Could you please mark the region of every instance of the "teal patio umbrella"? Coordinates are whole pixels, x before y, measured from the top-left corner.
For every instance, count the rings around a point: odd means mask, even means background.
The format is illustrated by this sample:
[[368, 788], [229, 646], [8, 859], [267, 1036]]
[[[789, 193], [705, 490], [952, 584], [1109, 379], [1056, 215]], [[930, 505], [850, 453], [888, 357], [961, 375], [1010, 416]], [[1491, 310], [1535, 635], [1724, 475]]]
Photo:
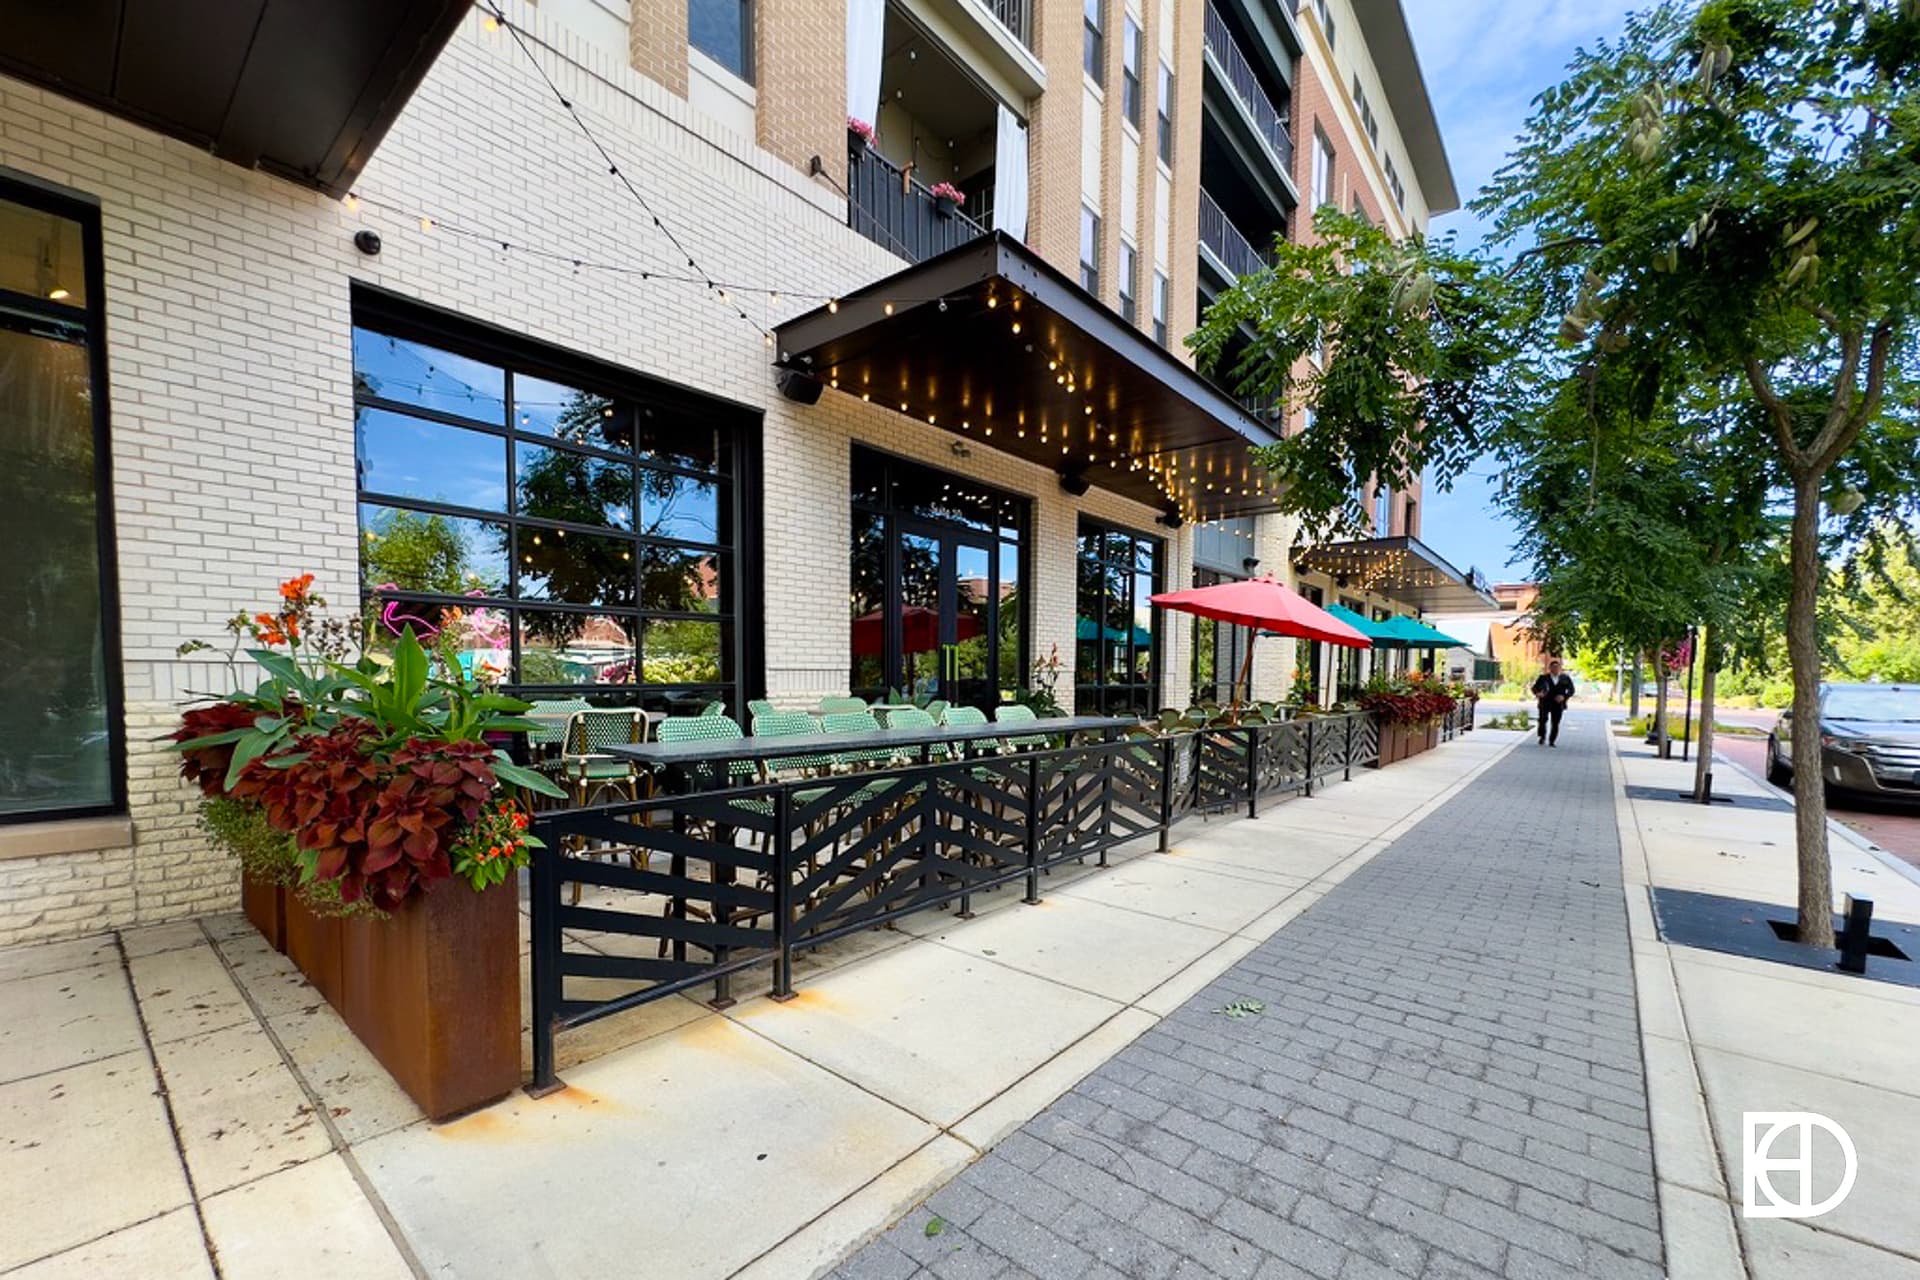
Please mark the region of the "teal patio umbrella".
[[1398, 616], [1376, 625], [1381, 632], [1392, 637], [1394, 642], [1408, 647], [1433, 649], [1459, 647], [1465, 647], [1464, 642], [1445, 634], [1410, 617]]

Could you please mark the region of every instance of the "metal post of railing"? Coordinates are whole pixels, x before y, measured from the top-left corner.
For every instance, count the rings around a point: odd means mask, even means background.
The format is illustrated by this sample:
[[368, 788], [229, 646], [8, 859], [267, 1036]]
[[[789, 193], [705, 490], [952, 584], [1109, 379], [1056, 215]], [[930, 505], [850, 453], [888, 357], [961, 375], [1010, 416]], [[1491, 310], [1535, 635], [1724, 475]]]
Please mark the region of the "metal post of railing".
[[1027, 893], [1024, 902], [1036, 905], [1040, 900], [1038, 893], [1039, 863], [1039, 787], [1040, 773], [1038, 752], [1030, 752], [1029, 757], [1027, 789], [1026, 836], [1027, 851], [1026, 868]]
[[792, 924], [792, 793], [783, 787], [774, 797], [773, 820], [775, 824], [773, 896], [776, 953], [772, 1000], [782, 1002], [793, 999], [791, 938]]
[[1162, 767], [1160, 791], [1160, 825], [1157, 851], [1167, 852], [1170, 845], [1170, 831], [1172, 820], [1173, 798], [1173, 781], [1175, 750], [1175, 739], [1170, 735], [1162, 737]]
[[545, 847], [533, 849], [530, 877], [531, 992], [532, 998], [532, 1078], [525, 1090], [533, 1097], [545, 1096], [562, 1088], [555, 1069], [555, 1023], [562, 990], [560, 967], [560, 932], [556, 917], [559, 889], [557, 871], [559, 836], [550, 830], [542, 835]]
[[1313, 794], [1315, 755], [1314, 730], [1316, 718], [1309, 718], [1305, 724], [1304, 772], [1304, 783], [1303, 796], [1310, 798]]
[[[1100, 846], [1097, 865], [1104, 868], [1109, 865], [1109, 849], [1112, 839], [1112, 793], [1114, 772], [1118, 765], [1116, 752], [1109, 750], [1102, 753], [1101, 786], [1101, 810], [1099, 826]], [[1113, 738], [1109, 736], [1104, 741], [1112, 742]]]
[[1345, 736], [1344, 765], [1343, 780], [1350, 781], [1354, 748], [1354, 716], [1349, 712], [1343, 717], [1346, 725]]
[[1247, 767], [1247, 786], [1248, 818], [1257, 818], [1258, 777], [1258, 726], [1247, 726], [1242, 730], [1246, 733]]

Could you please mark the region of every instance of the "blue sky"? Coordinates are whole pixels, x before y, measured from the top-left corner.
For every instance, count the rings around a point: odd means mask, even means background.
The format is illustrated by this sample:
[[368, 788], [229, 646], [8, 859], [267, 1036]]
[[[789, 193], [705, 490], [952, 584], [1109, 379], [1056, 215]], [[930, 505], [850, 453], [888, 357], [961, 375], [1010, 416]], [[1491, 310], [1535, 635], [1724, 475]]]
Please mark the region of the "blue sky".
[[[1471, 200], [1499, 167], [1528, 115], [1532, 97], [1558, 79], [1575, 48], [1616, 32], [1629, 10], [1646, 7], [1647, 0], [1402, 0], [1462, 200]], [[1459, 568], [1477, 567], [1494, 581], [1524, 579], [1527, 566], [1512, 562], [1513, 530], [1492, 507], [1491, 463], [1482, 462], [1445, 494], [1431, 487], [1424, 496], [1421, 539]], [[1462, 211], [1434, 220], [1433, 232], [1458, 231], [1467, 244], [1479, 240], [1480, 228], [1472, 214]]]

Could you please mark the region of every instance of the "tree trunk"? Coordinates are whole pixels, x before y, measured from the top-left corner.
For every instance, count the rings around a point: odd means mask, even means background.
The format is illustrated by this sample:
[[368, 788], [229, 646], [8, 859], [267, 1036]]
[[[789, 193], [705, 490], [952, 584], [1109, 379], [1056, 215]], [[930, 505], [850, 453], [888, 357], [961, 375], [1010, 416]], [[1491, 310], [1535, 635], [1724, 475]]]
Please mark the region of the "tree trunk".
[[1657, 687], [1654, 715], [1654, 740], [1656, 759], [1667, 759], [1670, 755], [1668, 653], [1664, 645], [1656, 649], [1654, 662]]
[[1712, 646], [1713, 636], [1710, 626], [1703, 624], [1700, 629], [1696, 656], [1701, 666], [1701, 683], [1699, 703], [1699, 733], [1695, 766], [1694, 798], [1697, 803], [1710, 804], [1709, 784], [1714, 736], [1713, 726], [1716, 673]]
[[1631, 662], [1629, 704], [1629, 718], [1636, 719], [1640, 716], [1640, 692], [1642, 661], [1641, 655], [1636, 651]]
[[1828, 852], [1822, 752], [1819, 729], [1818, 690], [1821, 674], [1816, 625], [1817, 594], [1823, 569], [1818, 540], [1819, 501], [1818, 474], [1796, 474], [1790, 548], [1791, 590], [1787, 622], [1787, 640], [1793, 683], [1791, 738], [1798, 866], [1799, 943], [1817, 947], [1833, 948], [1831, 867]]

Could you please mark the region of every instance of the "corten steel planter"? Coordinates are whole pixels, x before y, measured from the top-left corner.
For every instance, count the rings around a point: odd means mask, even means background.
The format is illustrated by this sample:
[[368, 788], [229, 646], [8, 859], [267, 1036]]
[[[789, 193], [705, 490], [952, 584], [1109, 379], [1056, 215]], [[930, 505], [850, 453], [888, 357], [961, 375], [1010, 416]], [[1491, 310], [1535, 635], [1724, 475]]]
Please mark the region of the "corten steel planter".
[[429, 1117], [438, 1121], [500, 1098], [521, 1084], [520, 997], [517, 882], [513, 879], [478, 894], [458, 880], [442, 882], [387, 918], [351, 917], [343, 922], [344, 998], [339, 1007], [349, 1027]]
[[243, 874], [241, 878], [241, 904], [245, 916], [276, 951], [286, 952], [285, 912], [285, 888], [277, 883], [257, 881]]
[[342, 1008], [343, 977], [341, 940], [343, 921], [339, 916], [317, 914], [294, 892], [286, 892], [283, 897], [285, 952], [330, 1005], [338, 1009]]

